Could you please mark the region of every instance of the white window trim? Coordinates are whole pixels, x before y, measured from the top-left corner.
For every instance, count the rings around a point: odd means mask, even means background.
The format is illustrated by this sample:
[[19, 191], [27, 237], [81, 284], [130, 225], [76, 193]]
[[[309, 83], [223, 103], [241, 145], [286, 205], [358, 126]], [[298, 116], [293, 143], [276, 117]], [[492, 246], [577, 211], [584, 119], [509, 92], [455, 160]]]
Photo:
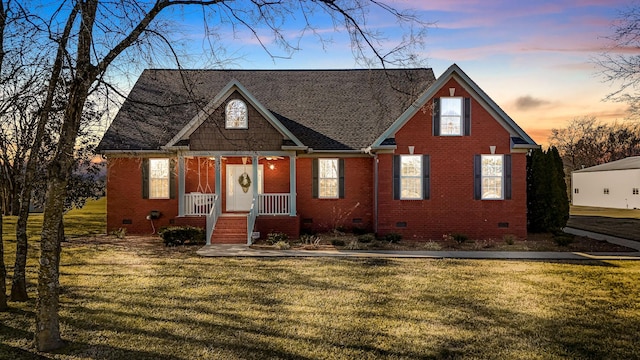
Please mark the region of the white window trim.
[[[247, 104], [243, 101], [239, 99], [232, 99], [226, 104], [225, 109], [225, 129], [229, 129], [233, 130], [238, 129], [248, 129], [248, 108]], [[230, 105], [236, 102], [241, 103], [243, 107], [244, 106], [245, 111], [244, 112], [243, 126], [231, 126], [230, 122], [229, 121], [229, 115]]]
[[[481, 174], [480, 178], [481, 194], [481, 200], [505, 200], [505, 182], [504, 159], [504, 155], [487, 154], [483, 154], [481, 157], [481, 163], [480, 170]], [[502, 169], [500, 176], [492, 175], [484, 175], [483, 166], [482, 167], [484, 157], [502, 157], [501, 164]], [[500, 178], [501, 190], [500, 189], [501, 195], [500, 197], [485, 197], [484, 184], [484, 178]]]
[[[424, 196], [423, 189], [423, 176], [424, 170], [423, 155], [400, 155], [400, 175], [399, 173], [400, 181], [399, 179], [400, 185], [400, 192], [399, 196], [400, 200], [423, 200]], [[402, 160], [407, 157], [415, 157], [419, 159], [420, 167], [417, 175], [403, 175], [402, 170]], [[419, 179], [419, 195], [416, 197], [407, 197], [403, 196], [403, 189], [402, 185], [403, 183], [403, 179]]]
[[[318, 158], [318, 199], [338, 199], [340, 195], [340, 188], [339, 190], [340, 182], [340, 167], [338, 158]], [[321, 163], [324, 161], [334, 161], [336, 168], [336, 177], [322, 177], [322, 167]], [[335, 180], [336, 184], [336, 193], [334, 197], [334, 195], [328, 196], [322, 196], [322, 180]]]
[[[149, 199], [170, 199], [170, 186], [171, 182], [170, 177], [171, 177], [170, 168], [170, 158], [150, 158], [148, 166], [149, 166], [148, 173], [149, 174], [148, 179], [148, 183]], [[159, 161], [166, 162], [167, 174], [166, 178], [154, 178], [152, 168], [153, 170], [153, 163]], [[154, 196], [153, 187], [154, 180], [166, 180], [166, 196]]]
[[[440, 111], [438, 120], [440, 123], [440, 136], [463, 136], [465, 132], [464, 125], [464, 97], [440, 97]], [[443, 110], [442, 112], [443, 107], [442, 105], [443, 99], [460, 99], [460, 105], [459, 128], [460, 130], [458, 134], [448, 134], [442, 132], [445, 128], [442, 120], [443, 116]]]

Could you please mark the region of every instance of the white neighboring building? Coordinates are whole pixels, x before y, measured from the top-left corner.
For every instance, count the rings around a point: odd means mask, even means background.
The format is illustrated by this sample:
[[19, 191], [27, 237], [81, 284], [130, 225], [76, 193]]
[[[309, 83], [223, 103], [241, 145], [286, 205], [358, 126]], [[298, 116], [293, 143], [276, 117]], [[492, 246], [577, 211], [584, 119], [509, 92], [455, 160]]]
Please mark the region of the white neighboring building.
[[572, 205], [585, 206], [630, 209], [640, 209], [640, 156], [636, 156], [579, 170], [572, 172]]

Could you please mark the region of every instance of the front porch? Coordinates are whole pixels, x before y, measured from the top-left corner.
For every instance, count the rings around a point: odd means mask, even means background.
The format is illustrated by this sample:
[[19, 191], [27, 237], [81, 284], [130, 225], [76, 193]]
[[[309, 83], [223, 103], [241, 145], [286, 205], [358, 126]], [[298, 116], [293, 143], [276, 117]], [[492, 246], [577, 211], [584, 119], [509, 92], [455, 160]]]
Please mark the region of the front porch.
[[[256, 230], [264, 232], [277, 231], [299, 233], [299, 221], [296, 214], [296, 170], [295, 153], [282, 152], [263, 154], [236, 152], [229, 153], [207, 152], [184, 152], [178, 155], [178, 213], [177, 224], [191, 224], [195, 226], [206, 224], [206, 234], [207, 244], [211, 244], [215, 232], [215, 242], [220, 243], [238, 243], [241, 235], [247, 245], [253, 243], [252, 235]], [[240, 233], [237, 219], [242, 219], [246, 226]], [[219, 221], [222, 216], [226, 218], [236, 218], [232, 226], [229, 220]], [[232, 235], [226, 237], [222, 236], [225, 232]]]

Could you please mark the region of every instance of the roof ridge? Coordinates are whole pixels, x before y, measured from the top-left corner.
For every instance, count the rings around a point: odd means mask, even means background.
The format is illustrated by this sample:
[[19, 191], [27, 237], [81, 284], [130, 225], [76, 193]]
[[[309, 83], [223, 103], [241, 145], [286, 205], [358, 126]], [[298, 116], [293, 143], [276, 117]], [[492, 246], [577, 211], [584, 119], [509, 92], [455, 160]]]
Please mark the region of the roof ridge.
[[212, 71], [229, 72], [237, 71], [238, 72], [336, 72], [359, 71], [376, 71], [374, 72], [387, 71], [393, 72], [402, 71], [433, 71], [433, 68], [427, 67], [416, 67], [414, 68], [375, 68], [371, 69], [363, 68], [351, 68], [329, 69], [182, 69], [160, 68], [147, 68], [142, 71], [164, 71], [173, 72], [177, 71], [194, 72], [208, 72]]

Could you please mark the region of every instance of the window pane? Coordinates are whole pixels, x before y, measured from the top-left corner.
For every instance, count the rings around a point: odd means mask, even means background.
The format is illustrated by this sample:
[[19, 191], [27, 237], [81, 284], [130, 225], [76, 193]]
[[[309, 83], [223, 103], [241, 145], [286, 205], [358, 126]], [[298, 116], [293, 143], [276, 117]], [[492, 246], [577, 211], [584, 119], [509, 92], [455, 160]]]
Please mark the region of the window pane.
[[451, 98], [443, 97], [440, 101], [440, 108], [441, 115], [446, 116], [453, 116], [462, 117], [462, 98], [457, 97], [455, 98]]
[[422, 199], [422, 193], [421, 178], [401, 178], [401, 199]]
[[421, 156], [417, 155], [405, 155], [401, 157], [401, 176], [421, 176], [422, 171], [421, 170]]
[[482, 176], [502, 176], [502, 162], [503, 158], [502, 155], [482, 155]]
[[441, 116], [441, 122], [440, 131], [441, 135], [461, 135], [461, 117], [455, 118], [456, 117]]
[[338, 173], [337, 167], [338, 167], [338, 159], [319, 159], [319, 178], [338, 178], [337, 172]]
[[319, 198], [338, 198], [338, 183], [337, 179], [319, 179]]
[[484, 177], [482, 180], [482, 199], [502, 199], [502, 177]]
[[169, 159], [149, 159], [149, 198], [169, 198]]

